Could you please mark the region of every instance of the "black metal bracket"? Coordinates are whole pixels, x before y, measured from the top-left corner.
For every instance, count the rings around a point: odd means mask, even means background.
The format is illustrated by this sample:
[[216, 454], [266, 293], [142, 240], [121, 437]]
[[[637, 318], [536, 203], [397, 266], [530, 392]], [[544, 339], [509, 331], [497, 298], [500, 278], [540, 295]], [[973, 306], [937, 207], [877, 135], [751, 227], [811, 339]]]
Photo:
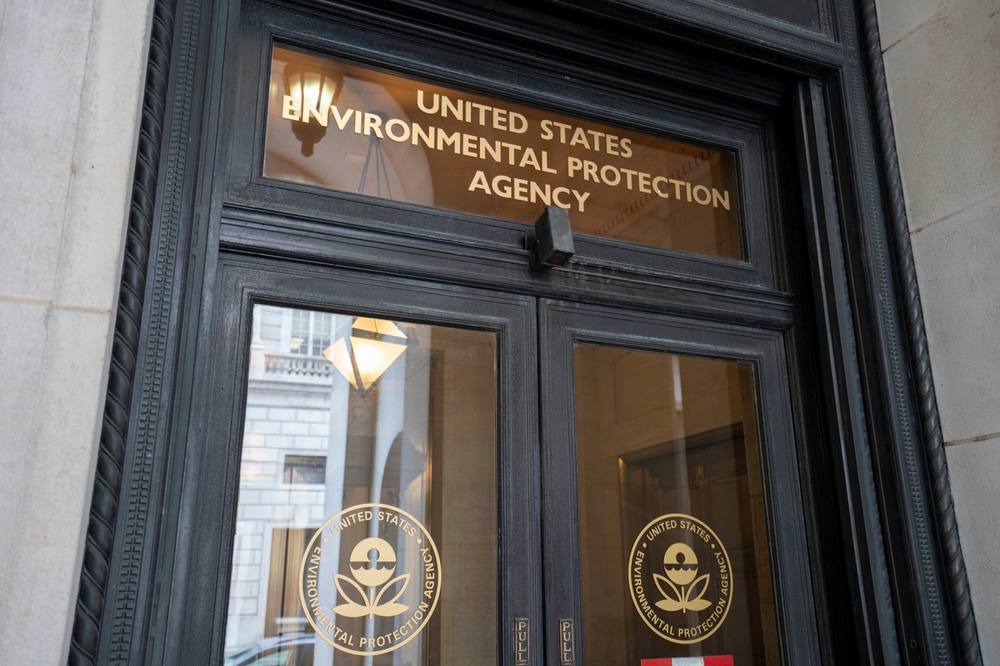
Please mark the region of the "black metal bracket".
[[562, 208], [554, 206], [547, 206], [535, 224], [533, 230], [526, 233], [525, 240], [525, 248], [531, 251], [530, 262], [532, 267], [541, 268], [549, 268], [566, 264], [575, 253], [573, 238], [568, 211]]

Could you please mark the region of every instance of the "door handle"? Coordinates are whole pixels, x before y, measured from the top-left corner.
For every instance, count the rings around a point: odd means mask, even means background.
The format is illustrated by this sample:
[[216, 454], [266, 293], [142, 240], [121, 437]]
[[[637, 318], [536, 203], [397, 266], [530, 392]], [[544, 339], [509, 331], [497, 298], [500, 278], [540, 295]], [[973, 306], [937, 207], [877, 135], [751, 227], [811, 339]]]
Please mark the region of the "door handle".
[[530, 627], [528, 618], [516, 618], [514, 622], [514, 662], [515, 666], [530, 666]]
[[560, 666], [572, 666], [575, 662], [575, 642], [574, 621], [571, 619], [559, 619], [559, 662]]

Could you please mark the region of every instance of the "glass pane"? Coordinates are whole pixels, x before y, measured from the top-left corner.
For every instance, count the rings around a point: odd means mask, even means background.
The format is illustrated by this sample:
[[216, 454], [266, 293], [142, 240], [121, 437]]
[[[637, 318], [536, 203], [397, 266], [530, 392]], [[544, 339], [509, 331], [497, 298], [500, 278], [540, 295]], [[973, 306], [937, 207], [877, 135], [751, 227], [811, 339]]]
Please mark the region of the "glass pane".
[[764, 666], [779, 664], [758, 459], [752, 374], [746, 364], [590, 345], [575, 346], [576, 417], [585, 652], [587, 663], [657, 666], [672, 658], [705, 657], [705, 663]]
[[494, 664], [497, 655], [496, 392], [496, 343], [491, 333], [257, 305], [254, 314], [226, 642], [226, 666]]
[[735, 259], [742, 259], [734, 156], [730, 153], [672, 141], [358, 67], [276, 46], [272, 58], [263, 175], [288, 181], [533, 224], [546, 204], [569, 209], [573, 231], [642, 244]]

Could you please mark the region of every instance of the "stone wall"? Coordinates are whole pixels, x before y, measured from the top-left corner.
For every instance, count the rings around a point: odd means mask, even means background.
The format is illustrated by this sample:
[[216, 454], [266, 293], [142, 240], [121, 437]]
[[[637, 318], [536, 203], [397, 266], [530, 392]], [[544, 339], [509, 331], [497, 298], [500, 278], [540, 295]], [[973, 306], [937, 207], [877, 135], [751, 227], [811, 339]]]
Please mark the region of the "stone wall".
[[151, 0], [0, 0], [0, 124], [0, 364], [0, 551], [0, 663], [53, 666], [65, 664], [78, 586], [83, 539], [88, 515], [106, 384], [109, 351], [118, 284], [152, 8]]
[[985, 664], [1000, 663], [1000, 584], [994, 572], [1000, 567], [1000, 295], [1000, 21], [1000, 0], [878, 0], [878, 15], [885, 69], [912, 241], [953, 492]]

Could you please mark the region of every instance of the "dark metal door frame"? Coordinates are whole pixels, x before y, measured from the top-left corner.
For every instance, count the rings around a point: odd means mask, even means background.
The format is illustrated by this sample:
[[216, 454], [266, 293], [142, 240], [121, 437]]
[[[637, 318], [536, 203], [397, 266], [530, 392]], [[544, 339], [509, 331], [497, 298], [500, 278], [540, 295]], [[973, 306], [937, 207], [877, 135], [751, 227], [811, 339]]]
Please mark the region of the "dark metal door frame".
[[[533, 625], [540, 626], [542, 597], [537, 415], [535, 298], [437, 285], [277, 261], [223, 255], [218, 263], [213, 335], [203, 352], [205, 367], [196, 390], [202, 397], [194, 410], [181, 482], [187, 488], [177, 509], [171, 573], [165, 576], [172, 605], [158, 653], [159, 663], [176, 665], [220, 663], [225, 636], [245, 406], [253, 305], [263, 303], [494, 332], [497, 336], [498, 532], [499, 636], [512, 639], [499, 641], [499, 663], [514, 663], [513, 618], [528, 618]], [[541, 640], [531, 644], [531, 663], [542, 663]]]

